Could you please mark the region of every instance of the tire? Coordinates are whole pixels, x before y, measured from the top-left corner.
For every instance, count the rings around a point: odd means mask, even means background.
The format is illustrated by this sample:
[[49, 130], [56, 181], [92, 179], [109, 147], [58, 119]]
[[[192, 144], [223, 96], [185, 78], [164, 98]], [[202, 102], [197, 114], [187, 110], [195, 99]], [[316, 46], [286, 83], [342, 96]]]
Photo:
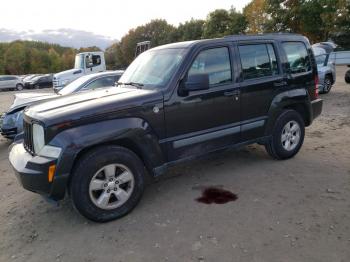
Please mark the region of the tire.
[[21, 84], [17, 84], [16, 86], [16, 90], [19, 91], [23, 90], [24, 88], [25, 87]]
[[326, 76], [325, 77], [323, 87], [323, 89], [321, 93], [324, 94], [325, 94], [329, 93], [332, 87], [332, 78], [328, 75]]
[[350, 70], [348, 70], [345, 75], [345, 82], [349, 84], [350, 84]]
[[[141, 198], [145, 184], [146, 171], [142, 161], [138, 157], [135, 153], [125, 148], [111, 145], [98, 148], [85, 154], [78, 162], [75, 166], [69, 188], [72, 202], [74, 206], [80, 214], [93, 221], [98, 222], [106, 222], [117, 219], [131, 212], [138, 203]], [[129, 181], [125, 184], [122, 180]], [[111, 178], [115, 179], [112, 182]]]
[[34, 89], [40, 89], [40, 86], [38, 85], [34, 85]]
[[[294, 156], [298, 153], [303, 143], [305, 134], [305, 126], [304, 121], [299, 113], [294, 110], [284, 110], [278, 118], [275, 123], [272, 134], [272, 137], [269, 141], [265, 146], [266, 150], [270, 156], [276, 159], [281, 160], [292, 158]], [[288, 132], [288, 125], [290, 130]], [[299, 137], [299, 139], [296, 138]]]

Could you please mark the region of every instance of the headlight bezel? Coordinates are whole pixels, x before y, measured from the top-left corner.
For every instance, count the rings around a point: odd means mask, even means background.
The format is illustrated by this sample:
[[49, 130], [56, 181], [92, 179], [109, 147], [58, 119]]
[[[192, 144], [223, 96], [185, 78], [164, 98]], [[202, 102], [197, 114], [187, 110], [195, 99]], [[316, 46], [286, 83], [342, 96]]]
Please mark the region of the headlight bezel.
[[46, 144], [45, 129], [43, 125], [35, 121], [32, 125], [32, 135], [34, 150], [34, 154], [38, 156], [53, 158], [59, 158], [60, 155], [62, 151], [63, 150], [59, 147]]
[[17, 121], [20, 114], [24, 110], [19, 110], [12, 113], [7, 113], [4, 115], [2, 123], [4, 127], [11, 128], [15, 128], [16, 126]]
[[40, 152], [45, 145], [45, 133], [44, 128], [41, 124], [37, 123], [33, 123], [32, 126], [32, 136], [34, 149], [34, 153], [37, 154]]

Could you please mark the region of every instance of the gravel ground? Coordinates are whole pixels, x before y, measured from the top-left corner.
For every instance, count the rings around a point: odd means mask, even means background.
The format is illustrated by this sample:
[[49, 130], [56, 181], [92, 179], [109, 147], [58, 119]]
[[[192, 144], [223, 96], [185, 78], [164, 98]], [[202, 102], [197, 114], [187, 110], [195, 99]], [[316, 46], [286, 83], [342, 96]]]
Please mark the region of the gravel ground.
[[[321, 96], [324, 100], [323, 114], [307, 129], [304, 145], [296, 157], [287, 161], [274, 161], [266, 154], [262, 146], [252, 145], [237, 151], [228, 151], [207, 157], [172, 169], [158, 181], [148, 187], [141, 202], [131, 214], [119, 220], [104, 224], [91, 223], [74, 211], [68, 200], [63, 200], [58, 207], [48, 203], [38, 195], [24, 190], [17, 181], [9, 165], [7, 150], [9, 142], [0, 137], [0, 261], [187, 261], [267, 261], [346, 262], [350, 260], [350, 86], [344, 83], [345, 67], [338, 67], [338, 79], [330, 94]], [[221, 205], [208, 205], [195, 201], [201, 194], [200, 187], [221, 186], [239, 196], [236, 201]], [[0, 112], [9, 106], [14, 92], [0, 92]]]

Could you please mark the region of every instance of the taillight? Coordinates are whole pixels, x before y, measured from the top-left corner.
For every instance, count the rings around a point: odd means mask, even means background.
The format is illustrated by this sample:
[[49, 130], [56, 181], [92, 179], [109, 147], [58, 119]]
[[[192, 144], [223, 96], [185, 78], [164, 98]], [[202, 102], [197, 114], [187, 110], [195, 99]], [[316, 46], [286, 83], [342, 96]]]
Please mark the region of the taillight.
[[319, 94], [319, 90], [318, 86], [319, 80], [318, 76], [316, 75], [314, 80], [315, 82], [314, 96], [317, 100]]

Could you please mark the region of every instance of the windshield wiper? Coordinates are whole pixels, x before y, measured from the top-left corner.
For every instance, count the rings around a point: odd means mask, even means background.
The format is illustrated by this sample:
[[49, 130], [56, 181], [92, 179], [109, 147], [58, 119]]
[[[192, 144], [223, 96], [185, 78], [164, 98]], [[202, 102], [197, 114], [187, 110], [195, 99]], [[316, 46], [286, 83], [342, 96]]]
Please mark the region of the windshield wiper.
[[133, 86], [138, 88], [142, 88], [144, 85], [145, 84], [134, 82], [124, 82], [126, 83], [121, 82], [117, 82], [117, 85], [128, 85]]

